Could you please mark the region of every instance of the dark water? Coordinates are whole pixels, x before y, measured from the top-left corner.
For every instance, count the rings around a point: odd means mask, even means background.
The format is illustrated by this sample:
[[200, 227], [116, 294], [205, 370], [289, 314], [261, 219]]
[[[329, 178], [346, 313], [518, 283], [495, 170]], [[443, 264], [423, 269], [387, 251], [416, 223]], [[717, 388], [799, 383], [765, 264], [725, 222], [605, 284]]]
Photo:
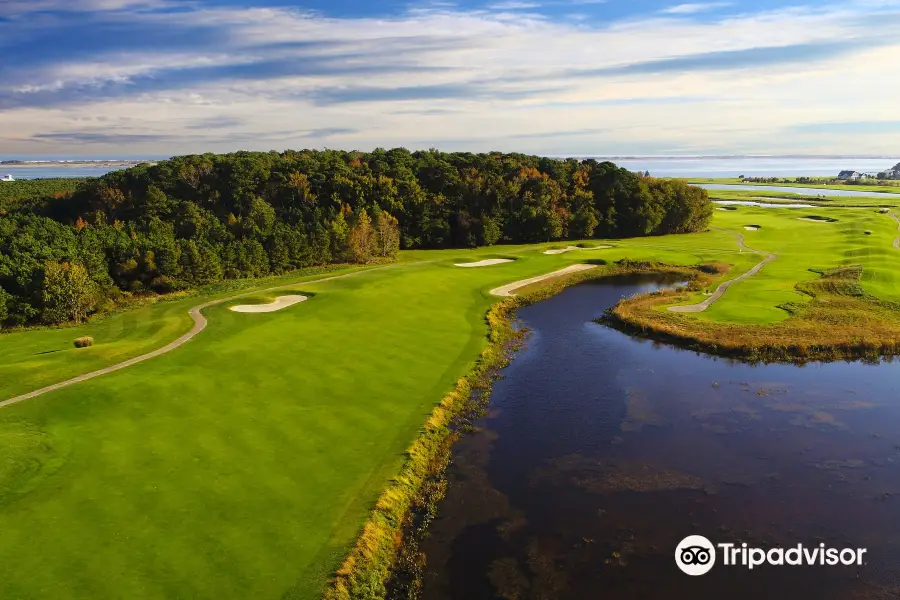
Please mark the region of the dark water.
[[[520, 317], [533, 332], [527, 345], [496, 384], [487, 417], [456, 448], [447, 495], [423, 545], [428, 561], [423, 597], [427, 600], [533, 599], [900, 599], [900, 363], [871, 366], [857, 363], [751, 366], [639, 341], [590, 321], [622, 296], [655, 288], [651, 282], [621, 281], [580, 285], [520, 312]], [[673, 551], [684, 536], [702, 534], [715, 543], [731, 542], [764, 548], [806, 546], [868, 548], [864, 566], [800, 566], [724, 567], [720, 562], [704, 577], [689, 577], [676, 568]]]

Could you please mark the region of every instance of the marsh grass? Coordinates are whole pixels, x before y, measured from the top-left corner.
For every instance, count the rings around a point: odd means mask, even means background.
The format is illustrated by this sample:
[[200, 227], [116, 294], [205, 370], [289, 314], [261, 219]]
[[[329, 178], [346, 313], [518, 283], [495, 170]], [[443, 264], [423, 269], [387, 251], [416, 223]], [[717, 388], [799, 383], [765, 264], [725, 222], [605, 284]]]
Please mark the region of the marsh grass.
[[845, 359], [862, 359], [871, 361], [900, 354], [900, 305], [879, 299], [866, 292], [860, 284], [862, 269], [858, 264], [826, 270], [809, 269], [821, 276], [817, 279], [798, 283], [794, 288], [812, 300], [806, 303], [787, 303], [778, 307], [791, 315], [785, 320], [775, 324], [752, 326], [698, 320], [687, 315], [661, 310], [663, 306], [688, 301], [688, 294], [675, 290], [639, 295], [621, 301], [609, 310], [601, 320], [605, 323], [631, 333], [714, 354], [753, 361], [802, 363], [812, 360], [831, 361]]

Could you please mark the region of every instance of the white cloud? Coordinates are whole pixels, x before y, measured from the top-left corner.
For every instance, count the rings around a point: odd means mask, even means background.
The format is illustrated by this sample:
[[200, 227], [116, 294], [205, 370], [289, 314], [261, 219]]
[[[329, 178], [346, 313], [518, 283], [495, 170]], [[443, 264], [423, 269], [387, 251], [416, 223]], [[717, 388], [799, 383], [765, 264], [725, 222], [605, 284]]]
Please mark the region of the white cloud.
[[662, 12], [667, 14], [682, 15], [694, 14], [714, 10], [720, 8], [728, 7], [734, 4], [731, 2], [712, 2], [710, 3], [688, 3], [677, 5], [664, 9]]
[[506, 1], [497, 2], [489, 5], [488, 8], [491, 10], [503, 11], [501, 10], [524, 10], [538, 8], [542, 5], [538, 2], [534, 2], [515, 0], [504, 0]]
[[[162, 136], [176, 141], [143, 143], [129, 149], [157, 153], [237, 149], [278, 149], [326, 143], [309, 137], [307, 131], [344, 131], [324, 138], [331, 147], [362, 148], [399, 145], [479, 150], [502, 149], [551, 154], [669, 152], [679, 149], [729, 153], [807, 150], [813, 138], [820, 152], [896, 152], [895, 140], [876, 134], [828, 139], [783, 131], [799, 122], [894, 120], [900, 81], [885, 76], [885, 66], [900, 64], [897, 13], [879, 0], [873, 0], [893, 21], [868, 12], [862, 20], [858, 5], [784, 9], [705, 21], [653, 18], [595, 26], [522, 13], [510, 20], [485, 11], [433, 7], [390, 18], [329, 18], [297, 10], [210, 8], [172, 14], [142, 13], [141, 24], [165, 30], [188, 26], [213, 27], [220, 46], [200, 40], [190, 48], [118, 49], [102, 56], [66, 58], [28, 70], [15, 88], [58, 100], [0, 108], [0, 153], [122, 151], [114, 145], [35, 141], [34, 134], [114, 132], [124, 135]], [[792, 51], [783, 44], [840, 49], [794, 62], [781, 62]], [[583, 76], [577, 72], [649, 62], [651, 71]], [[546, 133], [587, 130], [597, 134], [553, 138]], [[222, 125], [185, 131], [193, 122]], [[755, 65], [735, 60], [748, 52]], [[659, 62], [682, 60], [674, 70]], [[683, 62], [694, 54], [706, 58]], [[752, 49], [770, 49], [757, 56]]]

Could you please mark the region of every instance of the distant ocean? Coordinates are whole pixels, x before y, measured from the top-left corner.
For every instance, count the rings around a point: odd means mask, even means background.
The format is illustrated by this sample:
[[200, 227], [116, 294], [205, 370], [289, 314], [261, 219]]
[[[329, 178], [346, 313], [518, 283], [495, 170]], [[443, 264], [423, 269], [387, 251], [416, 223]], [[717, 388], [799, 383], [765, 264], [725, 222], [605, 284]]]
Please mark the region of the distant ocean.
[[[900, 162], [900, 156], [879, 158], [863, 157], [705, 157], [614, 157], [593, 156], [598, 160], [609, 160], [632, 171], [649, 171], [651, 175], [659, 177], [674, 177], [713, 178], [746, 176], [750, 177], [835, 176], [842, 170], [853, 170], [873, 174], [888, 169]], [[40, 167], [0, 165], [0, 178], [7, 173], [18, 179], [69, 177], [97, 177], [122, 167], [76, 166], [53, 165]], [[112, 157], [82, 157], [42, 156], [17, 157], [0, 155], [0, 160], [83, 160], [112, 159]], [[164, 157], [127, 157], [114, 157], [120, 160], [144, 159], [153, 160]]]
[[625, 157], [606, 159], [632, 171], [648, 171], [653, 176], [661, 177], [702, 178], [717, 178], [746, 176], [751, 177], [837, 176], [841, 170], [851, 170], [874, 174], [888, 169], [900, 162], [900, 157], [889, 158], [853, 157], [681, 157], [677, 158], [663, 157]]

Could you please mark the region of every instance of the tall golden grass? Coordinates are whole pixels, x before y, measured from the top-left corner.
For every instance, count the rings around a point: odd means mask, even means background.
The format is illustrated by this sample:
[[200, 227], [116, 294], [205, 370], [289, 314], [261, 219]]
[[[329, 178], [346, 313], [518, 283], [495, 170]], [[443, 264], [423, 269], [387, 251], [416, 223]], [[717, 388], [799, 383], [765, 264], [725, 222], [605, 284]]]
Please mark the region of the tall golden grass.
[[604, 321], [628, 332], [710, 353], [753, 361], [774, 362], [806, 362], [812, 360], [866, 359], [871, 361], [900, 354], [900, 306], [868, 295], [859, 284], [862, 269], [858, 266], [847, 266], [819, 272], [820, 279], [797, 284], [796, 289], [812, 298], [807, 304], [792, 303], [780, 307], [791, 315], [785, 321], [770, 325], [745, 325], [718, 323], [659, 309], [663, 306], [688, 301], [688, 295], [675, 290], [640, 295], [621, 301], [607, 312]]

